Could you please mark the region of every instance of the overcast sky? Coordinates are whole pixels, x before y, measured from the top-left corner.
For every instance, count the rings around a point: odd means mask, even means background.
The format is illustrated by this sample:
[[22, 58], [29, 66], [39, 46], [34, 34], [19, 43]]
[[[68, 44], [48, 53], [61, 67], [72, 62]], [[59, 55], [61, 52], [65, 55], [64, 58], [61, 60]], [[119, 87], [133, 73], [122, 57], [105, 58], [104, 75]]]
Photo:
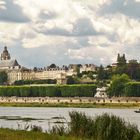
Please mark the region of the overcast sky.
[[102, 64], [106, 65], [116, 61], [117, 53], [125, 53], [128, 60], [129, 59], [135, 59], [140, 60], [140, 0], [0, 0], [0, 53], [3, 49], [6, 44], [10, 52], [12, 58], [16, 58], [20, 64], [29, 67], [35, 67], [33, 66], [43, 67], [48, 65], [52, 63], [56, 63], [58, 65], [73, 63], [92, 63], [98, 65]]

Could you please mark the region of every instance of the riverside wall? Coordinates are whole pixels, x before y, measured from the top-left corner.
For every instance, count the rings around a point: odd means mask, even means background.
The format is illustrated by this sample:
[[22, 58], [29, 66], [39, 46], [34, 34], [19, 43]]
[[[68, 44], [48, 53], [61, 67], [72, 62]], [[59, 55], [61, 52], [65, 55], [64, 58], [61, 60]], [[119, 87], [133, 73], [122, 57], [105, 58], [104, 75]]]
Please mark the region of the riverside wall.
[[135, 103], [133, 104], [137, 103], [140, 104], [140, 97], [120, 97], [106, 98], [102, 98], [86, 97], [0, 97], [0, 103], [45, 103], [43, 104], [48, 103], [80, 103], [78, 104], [83, 103], [99, 103], [97, 104], [104, 103], [109, 103], [107, 104], [116, 103], [124, 103], [125, 105], [125, 103], [129, 104], [128, 103], [132, 104]]

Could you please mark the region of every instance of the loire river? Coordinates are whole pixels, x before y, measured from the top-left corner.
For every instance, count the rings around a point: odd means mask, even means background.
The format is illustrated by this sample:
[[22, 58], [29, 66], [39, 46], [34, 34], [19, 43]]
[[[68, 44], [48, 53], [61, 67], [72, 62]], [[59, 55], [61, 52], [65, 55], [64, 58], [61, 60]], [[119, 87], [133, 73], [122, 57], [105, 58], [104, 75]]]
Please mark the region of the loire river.
[[[49, 130], [52, 126], [60, 124], [59, 122], [63, 122], [66, 123], [70, 120], [69, 116], [69, 112], [71, 111], [75, 111], [84, 112], [87, 116], [91, 116], [100, 115], [103, 113], [106, 113], [113, 114], [122, 118], [126, 120], [125, 121], [129, 122], [132, 124], [136, 124], [140, 131], [140, 113], [136, 113], [133, 111], [137, 109], [116, 109], [98, 108], [63, 108], [39, 107], [0, 107], [0, 127], [10, 128], [19, 129], [24, 129], [24, 127], [28, 125], [32, 125], [41, 126], [45, 132], [45, 130]], [[27, 118], [31, 118], [30, 121], [26, 121], [30, 119]]]

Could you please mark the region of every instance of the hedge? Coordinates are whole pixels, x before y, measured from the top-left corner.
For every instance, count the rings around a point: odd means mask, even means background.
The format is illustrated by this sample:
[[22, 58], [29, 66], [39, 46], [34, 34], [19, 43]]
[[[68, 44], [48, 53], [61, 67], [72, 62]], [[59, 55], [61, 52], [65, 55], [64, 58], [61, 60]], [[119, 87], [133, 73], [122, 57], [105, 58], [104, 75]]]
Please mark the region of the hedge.
[[56, 84], [56, 80], [54, 79], [46, 79], [44, 80], [19, 80], [14, 82], [14, 85], [23, 85], [36, 84]]
[[89, 84], [85, 84], [83, 85], [66, 85], [44, 86], [1, 86], [0, 89], [0, 96], [6, 96], [11, 97], [9, 96], [26, 97], [43, 97], [47, 96], [52, 97], [73, 97], [77, 96], [82, 97], [91, 97], [95, 95], [96, 91], [96, 86], [92, 84], [88, 85]]
[[132, 96], [135, 97], [140, 97], [140, 82], [130, 82], [126, 84], [125, 87], [125, 96], [132, 97]]

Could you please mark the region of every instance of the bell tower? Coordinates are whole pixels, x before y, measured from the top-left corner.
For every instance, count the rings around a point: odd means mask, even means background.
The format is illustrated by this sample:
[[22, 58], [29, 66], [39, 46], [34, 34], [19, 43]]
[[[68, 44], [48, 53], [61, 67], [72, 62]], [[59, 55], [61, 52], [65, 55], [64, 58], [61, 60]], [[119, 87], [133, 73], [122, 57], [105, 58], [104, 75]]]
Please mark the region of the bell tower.
[[7, 46], [5, 46], [2, 54], [1, 55], [1, 60], [10, 60], [11, 59], [10, 54], [7, 49]]

